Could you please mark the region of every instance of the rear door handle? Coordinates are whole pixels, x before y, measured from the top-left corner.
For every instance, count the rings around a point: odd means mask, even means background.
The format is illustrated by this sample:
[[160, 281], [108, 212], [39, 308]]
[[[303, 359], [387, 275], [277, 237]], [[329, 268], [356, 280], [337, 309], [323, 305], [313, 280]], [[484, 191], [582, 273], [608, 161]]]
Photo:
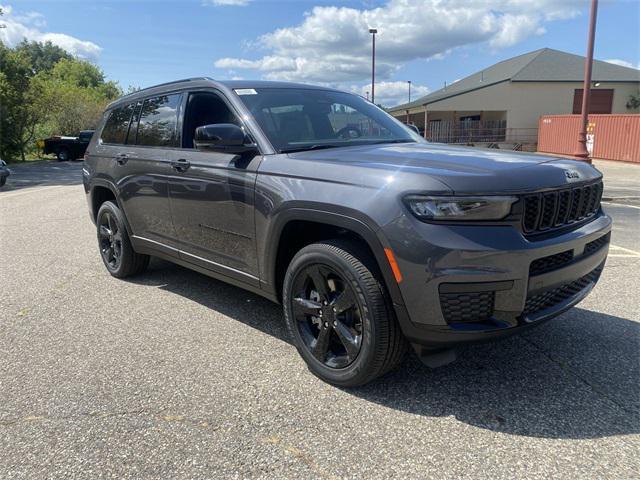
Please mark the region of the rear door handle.
[[128, 155], [124, 153], [120, 153], [114, 157], [116, 161], [119, 165], [125, 165], [129, 159], [129, 157]]
[[185, 159], [179, 159], [171, 162], [171, 166], [178, 172], [182, 173], [189, 169], [190, 165], [189, 161]]

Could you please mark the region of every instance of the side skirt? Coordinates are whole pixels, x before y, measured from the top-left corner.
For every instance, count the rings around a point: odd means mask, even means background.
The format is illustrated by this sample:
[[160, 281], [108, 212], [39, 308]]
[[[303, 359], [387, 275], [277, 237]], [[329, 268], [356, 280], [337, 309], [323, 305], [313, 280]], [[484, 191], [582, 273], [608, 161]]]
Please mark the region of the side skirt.
[[[134, 250], [139, 253], [158, 257], [197, 272], [259, 295], [275, 303], [279, 303], [277, 297], [272, 293], [261, 289], [258, 283], [255, 285], [223, 273], [219, 271], [207, 268], [184, 259], [180, 254], [180, 250], [136, 236], [132, 236], [131, 239]], [[224, 266], [215, 265], [219, 268], [224, 268]]]

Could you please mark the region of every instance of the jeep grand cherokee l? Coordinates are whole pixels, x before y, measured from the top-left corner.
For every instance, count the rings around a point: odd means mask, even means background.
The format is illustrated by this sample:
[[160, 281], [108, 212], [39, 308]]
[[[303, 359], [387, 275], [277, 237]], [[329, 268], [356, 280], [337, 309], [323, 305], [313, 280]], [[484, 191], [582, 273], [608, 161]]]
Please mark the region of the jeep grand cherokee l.
[[97, 227], [97, 239], [103, 263], [112, 276], [123, 277], [141, 273], [155, 255], [281, 302], [290, 338], [314, 374], [335, 385], [363, 385], [397, 365], [410, 345], [428, 364], [447, 363], [453, 346], [505, 337], [554, 317], [581, 301], [597, 282], [607, 257], [611, 220], [601, 209], [602, 175], [589, 164], [543, 156], [431, 144], [360, 96], [321, 87], [273, 82], [215, 81], [204, 78], [167, 83], [128, 95], [109, 105], [87, 151], [83, 176], [91, 216]]

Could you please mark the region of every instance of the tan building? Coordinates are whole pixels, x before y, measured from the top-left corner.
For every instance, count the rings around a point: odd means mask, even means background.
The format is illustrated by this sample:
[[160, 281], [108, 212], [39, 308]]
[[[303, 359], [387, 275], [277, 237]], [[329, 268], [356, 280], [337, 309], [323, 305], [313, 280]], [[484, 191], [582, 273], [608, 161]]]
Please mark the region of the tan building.
[[[503, 61], [412, 102], [389, 109], [391, 114], [405, 123], [413, 123], [422, 131], [427, 124], [426, 137], [433, 141], [462, 143], [507, 142], [527, 144], [536, 142], [538, 122], [540, 115], [580, 113], [581, 106], [584, 57], [546, 48]], [[627, 107], [630, 95], [640, 90], [640, 70], [620, 66], [596, 60], [593, 66], [592, 82], [591, 113], [639, 113]]]

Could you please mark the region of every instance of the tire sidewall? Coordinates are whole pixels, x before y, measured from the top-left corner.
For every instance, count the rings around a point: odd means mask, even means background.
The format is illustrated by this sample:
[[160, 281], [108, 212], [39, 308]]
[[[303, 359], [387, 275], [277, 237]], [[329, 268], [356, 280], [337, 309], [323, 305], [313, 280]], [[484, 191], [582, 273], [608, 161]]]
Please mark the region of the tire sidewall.
[[[287, 328], [297, 350], [309, 366], [312, 372], [324, 380], [337, 385], [351, 386], [360, 383], [364, 383], [369, 375], [368, 369], [374, 360], [377, 348], [375, 343], [378, 338], [377, 326], [374, 317], [376, 308], [374, 306], [375, 300], [370, 298], [366, 289], [361, 283], [358, 272], [354, 270], [350, 264], [329, 250], [317, 245], [311, 245], [300, 251], [293, 259], [286, 273], [283, 288], [283, 304]], [[354, 290], [362, 315], [363, 332], [360, 351], [356, 359], [349, 366], [339, 369], [330, 368], [318, 361], [305, 346], [300, 334], [293, 315], [291, 292], [294, 280], [298, 273], [307, 267], [314, 264], [323, 264], [335, 270]]]
[[70, 158], [69, 153], [67, 149], [60, 149], [57, 153], [57, 157], [58, 161], [68, 161]]
[[[126, 267], [126, 262], [130, 262], [133, 251], [129, 241], [125, 223], [123, 216], [119, 208], [112, 201], [108, 201], [103, 203], [98, 212], [96, 219], [96, 231], [100, 256], [105, 266], [111, 275], [118, 277], [124, 276], [123, 274]], [[117, 268], [112, 268], [107, 262], [102, 255], [99, 230], [100, 228], [100, 220], [108, 211], [115, 219], [119, 230], [122, 234], [122, 249], [120, 261]]]

